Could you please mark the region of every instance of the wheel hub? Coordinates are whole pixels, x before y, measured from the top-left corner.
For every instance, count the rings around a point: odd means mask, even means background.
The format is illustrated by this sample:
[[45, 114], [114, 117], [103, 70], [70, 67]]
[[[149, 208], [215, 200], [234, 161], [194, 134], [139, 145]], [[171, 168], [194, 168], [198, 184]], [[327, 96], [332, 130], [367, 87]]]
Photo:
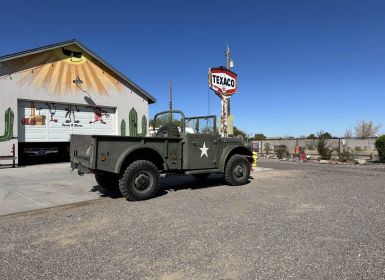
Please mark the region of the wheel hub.
[[150, 183], [150, 179], [148, 175], [143, 173], [141, 173], [136, 177], [134, 181], [135, 187], [136, 188], [139, 190], [143, 190], [149, 187]]
[[242, 177], [244, 174], [244, 169], [242, 165], [237, 165], [234, 169], [234, 175], [237, 177]]

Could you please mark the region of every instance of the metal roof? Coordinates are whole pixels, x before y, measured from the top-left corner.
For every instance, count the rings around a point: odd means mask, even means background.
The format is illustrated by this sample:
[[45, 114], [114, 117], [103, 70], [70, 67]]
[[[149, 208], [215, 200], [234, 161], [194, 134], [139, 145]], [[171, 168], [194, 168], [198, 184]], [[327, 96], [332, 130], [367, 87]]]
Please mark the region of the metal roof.
[[9, 60], [40, 52], [54, 49], [67, 46], [73, 44], [77, 45], [78, 47], [82, 49], [94, 58], [100, 62], [106, 67], [116, 74], [123, 80], [136, 89], [138, 92], [140, 94], [147, 98], [147, 99], [150, 104], [156, 102], [156, 98], [155, 98], [150, 94], [138, 85], [136, 84], [122, 73], [108, 63], [85, 46], [76, 39], [72, 39], [67, 41], [61, 42], [32, 49], [20, 52], [2, 56], [0, 56], [0, 62]]

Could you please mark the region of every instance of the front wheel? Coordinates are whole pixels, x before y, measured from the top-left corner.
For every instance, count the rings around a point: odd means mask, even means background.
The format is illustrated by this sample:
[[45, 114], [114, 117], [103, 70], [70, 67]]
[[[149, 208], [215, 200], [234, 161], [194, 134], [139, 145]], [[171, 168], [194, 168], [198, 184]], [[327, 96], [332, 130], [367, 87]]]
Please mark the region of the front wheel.
[[250, 172], [250, 165], [248, 161], [244, 156], [236, 154], [236, 155], [231, 156], [231, 157], [228, 161], [225, 168], [225, 179], [228, 184], [233, 186], [238, 185], [242, 185], [247, 183], [249, 178]]
[[128, 166], [119, 182], [119, 187], [122, 194], [127, 200], [132, 201], [144, 200], [154, 197], [158, 190], [159, 171], [155, 165], [152, 162], [144, 160], [139, 160], [132, 163]]

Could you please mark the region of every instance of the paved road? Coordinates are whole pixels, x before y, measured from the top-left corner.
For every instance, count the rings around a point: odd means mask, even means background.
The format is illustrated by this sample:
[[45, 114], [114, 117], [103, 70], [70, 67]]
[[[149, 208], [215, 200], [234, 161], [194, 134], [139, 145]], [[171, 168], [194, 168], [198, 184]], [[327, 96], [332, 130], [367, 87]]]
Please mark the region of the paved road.
[[220, 180], [214, 179], [201, 183], [196, 183], [189, 177], [177, 181], [177, 187], [173, 188], [174, 180], [163, 181], [163, 195], [149, 201], [130, 203], [121, 198], [108, 198], [80, 204], [0, 217], [0, 235], [3, 239], [0, 245], [0, 276], [5, 279], [228, 279], [385, 279], [385, 191], [385, 168], [324, 166], [261, 160], [259, 166], [273, 169], [253, 174], [253, 181], [246, 186], [233, 187], [222, 185]]

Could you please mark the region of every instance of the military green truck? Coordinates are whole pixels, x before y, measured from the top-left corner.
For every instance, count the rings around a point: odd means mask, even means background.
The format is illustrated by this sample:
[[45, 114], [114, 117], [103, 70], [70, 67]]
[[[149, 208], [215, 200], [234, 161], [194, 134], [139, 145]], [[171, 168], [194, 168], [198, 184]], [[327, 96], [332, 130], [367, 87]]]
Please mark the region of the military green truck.
[[[154, 133], [152, 137], [89, 135], [71, 135], [70, 146], [71, 167], [78, 170], [79, 176], [88, 173], [94, 173], [97, 183], [107, 190], [120, 190], [121, 194], [130, 201], [143, 200], [154, 197], [159, 189], [158, 182], [161, 174], [190, 174], [201, 180], [207, 178], [210, 173], [222, 173], [228, 185], [241, 185], [249, 182], [250, 166], [253, 160], [251, 151], [243, 143], [241, 139], [235, 138], [220, 137], [216, 128], [216, 116], [185, 117], [182, 111], [173, 110], [159, 113], [155, 115], [152, 123]], [[156, 125], [160, 127], [156, 131]]]

